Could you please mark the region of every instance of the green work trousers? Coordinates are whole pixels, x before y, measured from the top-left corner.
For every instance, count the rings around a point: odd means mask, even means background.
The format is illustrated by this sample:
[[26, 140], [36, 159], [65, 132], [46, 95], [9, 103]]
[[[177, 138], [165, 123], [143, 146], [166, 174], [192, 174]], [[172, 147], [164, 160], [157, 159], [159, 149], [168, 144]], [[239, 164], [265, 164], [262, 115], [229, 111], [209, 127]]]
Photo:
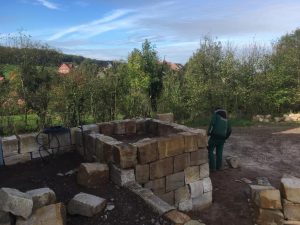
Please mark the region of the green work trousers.
[[[209, 164], [210, 170], [214, 171], [215, 170], [220, 170], [222, 167], [222, 160], [223, 148], [225, 141], [226, 140], [220, 139], [216, 139], [212, 137], [211, 136], [208, 142], [208, 146]], [[214, 149], [216, 149], [216, 159], [214, 153]]]

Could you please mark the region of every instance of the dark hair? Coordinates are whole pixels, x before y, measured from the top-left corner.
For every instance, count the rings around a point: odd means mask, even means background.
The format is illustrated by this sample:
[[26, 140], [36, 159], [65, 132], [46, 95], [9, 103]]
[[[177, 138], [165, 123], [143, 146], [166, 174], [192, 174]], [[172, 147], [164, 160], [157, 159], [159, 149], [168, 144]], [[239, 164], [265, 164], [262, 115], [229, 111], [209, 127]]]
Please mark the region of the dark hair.
[[220, 108], [219, 108], [215, 110], [216, 114], [220, 115], [222, 118], [226, 119], [227, 117], [226, 111]]

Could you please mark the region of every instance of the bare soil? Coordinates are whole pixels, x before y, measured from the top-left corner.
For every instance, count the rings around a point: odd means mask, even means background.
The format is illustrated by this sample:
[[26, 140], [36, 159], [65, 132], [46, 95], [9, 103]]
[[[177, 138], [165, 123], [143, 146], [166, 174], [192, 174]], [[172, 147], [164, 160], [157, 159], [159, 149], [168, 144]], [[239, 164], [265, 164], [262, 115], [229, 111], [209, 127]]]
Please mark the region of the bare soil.
[[300, 177], [300, 127], [282, 125], [280, 126], [261, 126], [245, 128], [234, 128], [231, 136], [225, 145], [224, 150], [224, 158], [228, 155], [234, 155], [240, 158], [242, 166], [237, 169], [227, 169], [212, 173], [211, 177], [213, 185], [213, 206], [200, 213], [190, 214], [195, 218], [200, 218], [208, 225], [249, 225], [253, 224], [249, 206], [248, 185], [240, 180], [245, 177], [254, 182], [256, 177], [267, 177], [272, 185], [279, 189], [280, 183], [280, 179], [283, 174], [289, 174]]
[[[241, 181], [242, 177], [254, 181], [256, 177], [267, 177], [270, 181], [272, 185], [278, 188], [283, 174], [289, 174], [300, 177], [300, 128], [293, 126], [284, 126], [261, 126], [245, 128], [234, 128], [232, 135], [225, 145], [224, 152], [224, 158], [228, 155], [234, 155], [240, 157], [242, 166], [237, 169], [228, 169], [212, 173], [211, 177], [213, 185], [213, 205], [209, 208], [199, 213], [189, 213], [193, 219], [200, 219], [207, 225], [252, 225], [251, 211], [249, 205], [249, 200], [247, 192], [249, 186]], [[76, 194], [80, 192], [84, 192], [96, 195], [107, 199], [109, 203], [114, 204], [115, 208], [110, 211], [106, 211], [92, 218], [87, 218], [79, 216], [68, 216], [67, 225], [120, 225], [124, 224], [133, 225], [149, 225], [170, 224], [161, 218], [154, 212], [139, 198], [125, 189], [116, 186], [110, 183], [98, 189], [88, 189], [77, 185], [75, 175], [65, 176], [57, 176], [57, 173], [64, 173], [78, 167], [83, 160], [75, 153], [60, 156], [47, 164], [44, 164], [40, 161], [7, 167], [0, 168], [0, 187], [9, 187], [16, 188], [22, 191], [26, 191], [34, 188], [49, 187], [55, 191], [57, 196], [58, 201], [66, 203]], [[145, 137], [144, 136], [134, 137], [129, 141], [131, 142]], [[118, 137], [118, 139], [125, 140], [126, 138]]]

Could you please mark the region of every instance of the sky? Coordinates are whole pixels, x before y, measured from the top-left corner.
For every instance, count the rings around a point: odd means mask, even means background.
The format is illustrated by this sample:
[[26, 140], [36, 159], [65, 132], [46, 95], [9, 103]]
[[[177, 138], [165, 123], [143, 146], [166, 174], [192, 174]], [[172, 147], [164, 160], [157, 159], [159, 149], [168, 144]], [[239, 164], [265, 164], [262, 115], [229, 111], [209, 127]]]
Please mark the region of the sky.
[[283, 35], [296, 29], [300, 26], [300, 0], [180, 0], [149, 0], [145, 1], [139, 0], [0, 0], [0, 35], [14, 34], [21, 30], [30, 35], [33, 39], [48, 43], [52, 47], [60, 49], [63, 53], [80, 55], [92, 58], [106, 60], [115, 60], [126, 59], [129, 53], [135, 48], [139, 49], [146, 38], [155, 45], [160, 57], [172, 62], [185, 63], [199, 47], [201, 39], [208, 35], [223, 42], [229, 42], [239, 47], [255, 42], [262, 45], [268, 45], [277, 40]]

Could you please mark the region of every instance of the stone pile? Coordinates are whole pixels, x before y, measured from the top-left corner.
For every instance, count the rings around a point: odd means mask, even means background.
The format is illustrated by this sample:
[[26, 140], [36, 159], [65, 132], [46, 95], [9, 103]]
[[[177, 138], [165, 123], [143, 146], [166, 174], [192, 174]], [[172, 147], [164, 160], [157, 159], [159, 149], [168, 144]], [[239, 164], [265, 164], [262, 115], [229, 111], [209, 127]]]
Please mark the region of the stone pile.
[[300, 224], [300, 179], [295, 177], [290, 177], [284, 176], [281, 180], [281, 190], [276, 189], [272, 186], [267, 184], [263, 185], [250, 185], [250, 193], [251, 199], [254, 205], [254, 215], [255, 223], [259, 225], [272, 225], [295, 224]]
[[[207, 140], [206, 131], [199, 129], [194, 129], [173, 123], [164, 122], [154, 119], [138, 119], [134, 120], [127, 120], [102, 123], [95, 125], [83, 126], [83, 133], [80, 131], [75, 131], [76, 141], [76, 149], [81, 154], [85, 154], [88, 160], [93, 161], [110, 164], [110, 178], [117, 184], [123, 186], [135, 180], [145, 188], [147, 188], [166, 202], [184, 211], [195, 210], [201, 210], [211, 204], [212, 200], [212, 185], [209, 176], [209, 171], [207, 149]], [[123, 137], [127, 135], [129, 136], [140, 135], [144, 136], [141, 140], [133, 141], [130, 143], [119, 141], [117, 137]]]

